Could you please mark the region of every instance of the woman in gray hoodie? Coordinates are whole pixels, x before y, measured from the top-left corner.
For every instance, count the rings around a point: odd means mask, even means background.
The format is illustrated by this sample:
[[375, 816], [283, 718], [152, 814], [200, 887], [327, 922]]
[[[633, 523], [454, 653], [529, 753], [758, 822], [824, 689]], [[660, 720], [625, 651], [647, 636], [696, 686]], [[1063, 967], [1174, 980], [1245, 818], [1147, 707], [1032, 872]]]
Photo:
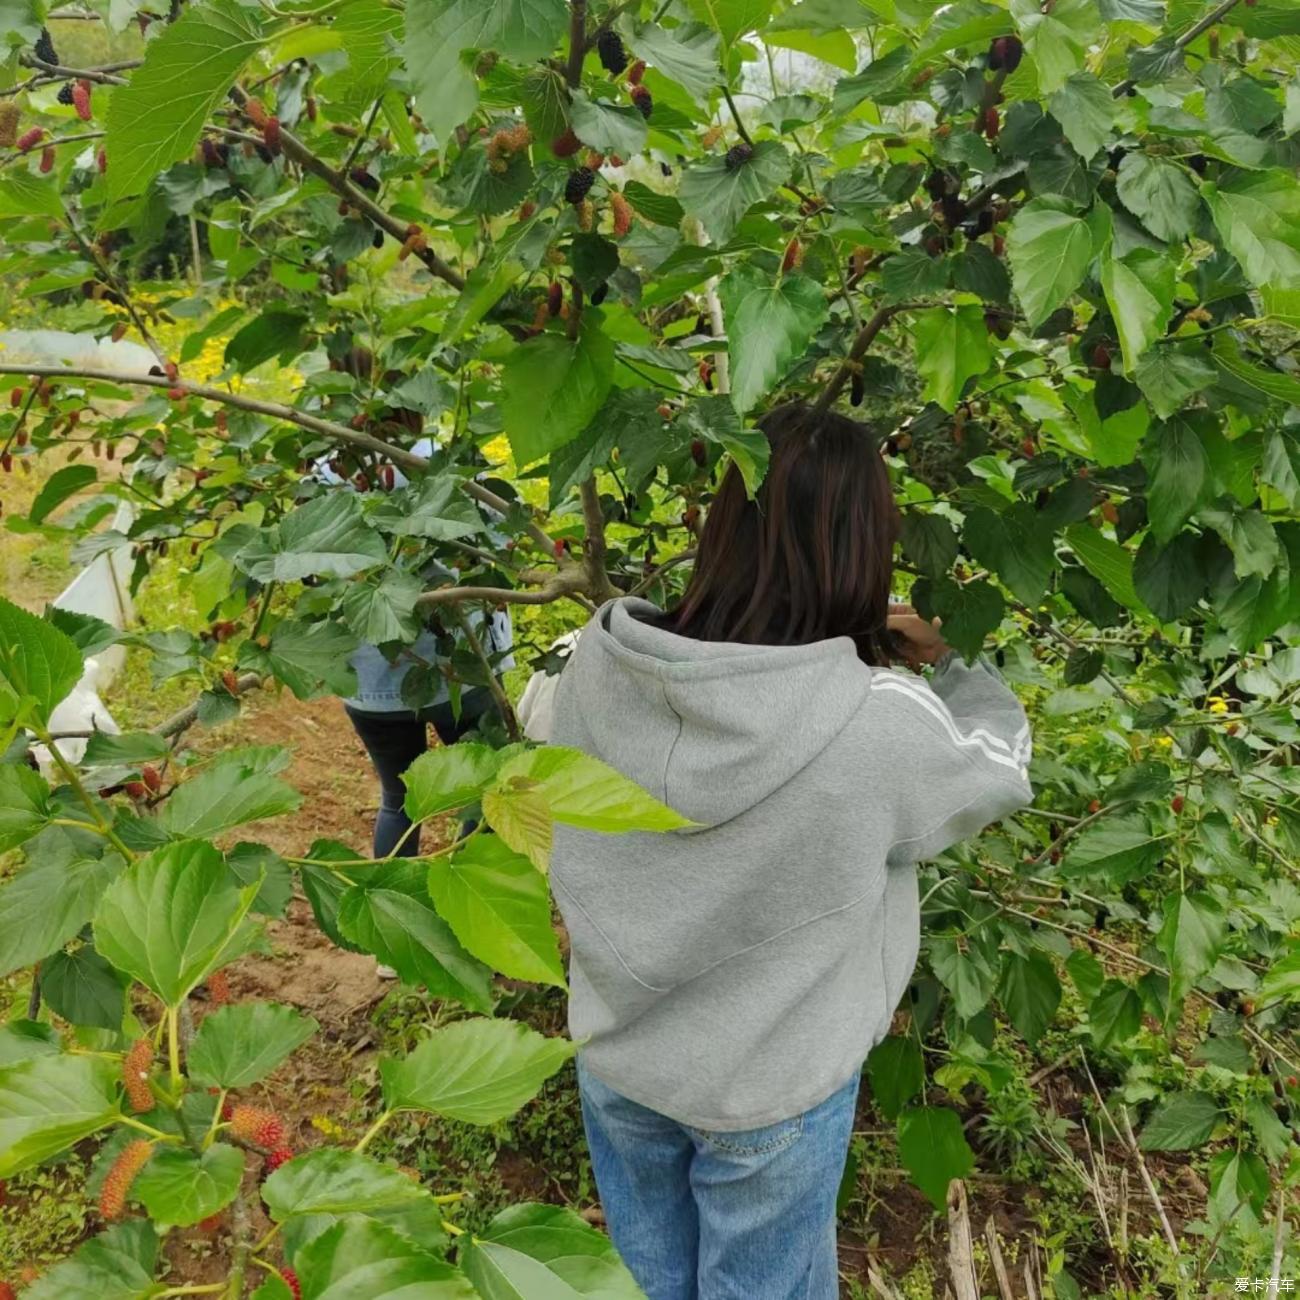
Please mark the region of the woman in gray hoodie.
[[[986, 663], [966, 664], [946, 647], [936, 626], [889, 602], [897, 515], [885, 466], [867, 429], [842, 416], [791, 403], [760, 422], [772, 448], [768, 476], [752, 501], [735, 466], [727, 471], [708, 517], [688, 590], [668, 614], [635, 598], [607, 603], [584, 631], [558, 684], [551, 740], [599, 757], [696, 823], [684, 832], [613, 837], [557, 825], [550, 878], [572, 942], [570, 1031], [582, 1044], [578, 1076], [595, 1174], [614, 1244], [652, 1300], [832, 1300], [838, 1295], [834, 1215], [864, 1057], [885, 1034], [914, 968], [920, 937], [915, 865], [1029, 802], [1029, 730], [1019, 702]], [[929, 680], [889, 664], [934, 665]]]

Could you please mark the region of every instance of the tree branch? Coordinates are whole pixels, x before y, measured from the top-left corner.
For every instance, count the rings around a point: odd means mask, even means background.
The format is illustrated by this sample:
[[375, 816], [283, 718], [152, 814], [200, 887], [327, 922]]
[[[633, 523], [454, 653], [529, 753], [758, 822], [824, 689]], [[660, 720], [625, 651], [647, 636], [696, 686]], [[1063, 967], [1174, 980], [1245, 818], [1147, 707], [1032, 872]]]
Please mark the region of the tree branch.
[[[293, 133], [282, 127], [280, 134], [282, 151], [292, 161], [322, 180], [371, 222], [400, 243], [406, 241], [409, 224], [394, 218], [351, 182], [346, 175], [336, 170], [314, 153]], [[430, 248], [416, 249], [414, 253], [432, 274], [458, 291], [465, 288], [465, 280]], [[245, 115], [250, 96], [238, 85], [231, 87], [230, 97]]]
[[[1184, 49], [1206, 30], [1215, 25], [1234, 8], [1239, 0], [1224, 0], [1221, 4], [1207, 14], [1185, 33], [1174, 41], [1173, 46], [1175, 50]], [[1137, 85], [1133, 79], [1127, 79], [1115, 86], [1112, 93], [1115, 98], [1121, 97]]]
[[587, 592], [587, 578], [581, 566], [570, 565], [554, 574], [544, 575], [538, 571], [526, 571], [520, 575], [522, 581], [541, 582], [540, 589], [532, 591], [484, 586], [448, 586], [424, 592], [414, 601], [414, 608], [420, 612], [440, 605], [461, 603], [468, 601], [489, 601], [497, 603], [525, 605], [541, 605]]
[[825, 386], [815, 403], [813, 409], [815, 414], [822, 415], [826, 413], [858, 367], [860, 362], [880, 332], [897, 313], [915, 308], [921, 304], [905, 303], [878, 308], [858, 333], [850, 349], [848, 356]]
[[586, 27], [587, 0], [570, 0], [569, 52], [565, 74], [567, 84], [572, 88], [578, 87], [580, 83], [584, 56], [587, 48]]
[[[180, 378], [172, 381], [164, 376], [135, 375], [88, 367], [0, 364], [0, 374], [28, 375], [58, 379], [79, 378], [111, 383], [181, 390], [192, 396], [287, 422], [342, 444], [352, 446], [386, 458], [398, 467], [419, 472], [428, 467], [428, 460], [364, 431], [359, 431], [276, 402], [262, 400]], [[481, 504], [504, 515], [512, 510], [511, 504], [474, 480], [465, 480], [460, 485], [463, 491]], [[537, 523], [530, 521], [524, 527], [547, 555], [554, 554], [554, 541]]]
[[585, 526], [584, 565], [586, 571], [588, 594], [599, 604], [620, 594], [609, 580], [606, 564], [607, 549], [605, 531], [605, 521], [595, 478], [594, 474], [585, 480], [581, 487], [581, 496]]
[[38, 71], [47, 79], [84, 80], [100, 84], [116, 86], [128, 84], [126, 79], [113, 74], [140, 67], [142, 60], [131, 60], [82, 69], [47, 62], [32, 55], [25, 55], [20, 59], [21, 63]]
[[518, 743], [523, 737], [514, 711], [483, 648], [481, 641], [473, 629], [472, 622], [457, 605], [452, 611], [472, 651], [484, 669], [487, 676], [487, 684], [512, 743]]

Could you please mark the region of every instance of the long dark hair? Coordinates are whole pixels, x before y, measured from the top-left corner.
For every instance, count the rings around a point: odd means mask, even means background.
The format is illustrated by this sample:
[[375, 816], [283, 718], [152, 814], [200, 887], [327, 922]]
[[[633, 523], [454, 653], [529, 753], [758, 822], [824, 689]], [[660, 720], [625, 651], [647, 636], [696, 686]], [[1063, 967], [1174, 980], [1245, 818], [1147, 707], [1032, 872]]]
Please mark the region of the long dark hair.
[[675, 633], [700, 640], [769, 645], [799, 645], [841, 636], [852, 638], [864, 663], [887, 664], [892, 644], [886, 628], [898, 518], [887, 473], [874, 438], [863, 425], [833, 412], [818, 413], [806, 403], [791, 402], [773, 409], [758, 422], [772, 449], [768, 470], [755, 500], [748, 497], [740, 471], [733, 463], [726, 472], [701, 536], [693, 575], [680, 601], [659, 623]]

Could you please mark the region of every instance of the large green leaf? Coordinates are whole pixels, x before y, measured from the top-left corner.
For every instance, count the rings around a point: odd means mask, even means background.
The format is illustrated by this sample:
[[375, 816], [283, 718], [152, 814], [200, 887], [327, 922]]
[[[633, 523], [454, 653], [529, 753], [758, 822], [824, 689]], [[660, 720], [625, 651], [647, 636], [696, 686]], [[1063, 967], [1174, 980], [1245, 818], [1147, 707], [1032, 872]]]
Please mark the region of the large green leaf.
[[[202, 839], [232, 827], [295, 811], [301, 805], [301, 795], [291, 787], [263, 771], [255, 761], [256, 750], [223, 753], [221, 760], [180, 784], [164, 805], [157, 819], [160, 827], [173, 839]], [[245, 763], [240, 756], [245, 753], [250, 757]]]
[[73, 640], [44, 619], [38, 618], [0, 596], [0, 689], [0, 708], [0, 728], [17, 717], [42, 725], [47, 722], [53, 709], [72, 689], [81, 677], [83, 666], [82, 656]]
[[819, 282], [796, 272], [774, 278], [752, 264], [741, 263], [718, 285], [729, 342], [731, 400], [741, 416], [761, 401], [803, 355], [828, 314], [826, 296]]
[[398, 536], [422, 537], [437, 541], [462, 539], [483, 531], [483, 521], [473, 503], [465, 493], [461, 480], [452, 475], [431, 475], [415, 485], [387, 495], [370, 510], [370, 523], [386, 532]]
[[542, 1084], [576, 1052], [576, 1045], [566, 1039], [545, 1037], [517, 1021], [479, 1019], [460, 1021], [432, 1031], [406, 1057], [385, 1059], [380, 1066], [385, 1103], [389, 1109], [426, 1111], [472, 1124], [487, 1125], [512, 1115], [535, 1095]]
[[[76, 935], [90, 919], [105, 889], [123, 868], [123, 859], [114, 852], [99, 858], [83, 858], [52, 851], [38, 854], [0, 886], [0, 976], [31, 965], [53, 954]], [[74, 851], [69, 841], [68, 854]]]
[[477, 801], [495, 778], [504, 758], [502, 752], [481, 744], [464, 742], [431, 750], [420, 756], [401, 776], [406, 787], [405, 812], [412, 821], [419, 822], [441, 813], [461, 808]]
[[1136, 368], [1135, 378], [1138, 386], [1156, 414], [1166, 419], [1178, 412], [1191, 396], [1213, 383], [1217, 376], [1216, 367], [1201, 356], [1173, 345], [1163, 344], [1153, 348], [1142, 357]]
[[598, 412], [612, 384], [615, 353], [613, 341], [594, 323], [585, 319], [576, 341], [550, 332], [520, 344], [507, 356], [502, 373], [502, 414], [515, 459], [522, 468], [575, 439]]
[[475, 836], [459, 854], [429, 861], [428, 889], [438, 912], [468, 952], [508, 977], [564, 987], [563, 967], [551, 918], [550, 896], [545, 879], [525, 856], [515, 853], [497, 837]]
[[72, 952], [60, 951], [44, 959], [41, 966], [41, 991], [45, 1002], [53, 1012], [75, 1026], [105, 1029], [116, 1032], [121, 1028], [125, 1011], [125, 983], [121, 975], [89, 944], [81, 944]]
[[258, 890], [256, 885], [238, 888], [222, 857], [212, 845], [198, 840], [168, 845], [133, 863], [106, 891], [94, 915], [96, 947], [113, 965], [148, 987], [168, 1006], [175, 1006], [212, 971], [250, 950], [257, 939], [259, 929], [245, 919]]
[[388, 552], [383, 540], [366, 524], [358, 495], [336, 490], [292, 511], [277, 526], [263, 531], [234, 557], [236, 566], [260, 582], [300, 580], [307, 577], [348, 577], [384, 562]]
[[1014, 291], [1023, 306], [1031, 329], [1040, 324], [1076, 290], [1083, 279], [1093, 255], [1092, 233], [1087, 223], [1052, 200], [1035, 199], [1026, 204], [1015, 216], [1007, 236], [1007, 253], [1011, 266]]
[[117, 1074], [111, 1062], [99, 1057], [41, 1054], [0, 1070], [0, 1177], [9, 1177], [62, 1151], [111, 1122], [117, 1114]]
[[944, 1207], [949, 1184], [953, 1178], [964, 1178], [975, 1166], [974, 1156], [965, 1137], [960, 1118], [954, 1110], [924, 1106], [904, 1111], [898, 1121], [898, 1144], [901, 1161], [915, 1183], [939, 1211]]
[[1210, 1139], [1220, 1119], [1219, 1108], [1214, 1099], [1206, 1093], [1195, 1091], [1172, 1093], [1161, 1100], [1140, 1134], [1140, 1145], [1146, 1150], [1169, 1151], [1193, 1150], [1201, 1146]]
[[1111, 596], [1131, 610], [1140, 610], [1142, 606], [1133, 587], [1133, 561], [1127, 550], [1087, 524], [1074, 524], [1065, 529], [1065, 537], [1073, 552], [1087, 570], [1102, 583]]
[[1239, 172], [1222, 184], [1204, 183], [1201, 189], [1225, 247], [1237, 260], [1252, 285], [1286, 289], [1300, 288], [1300, 184], [1289, 173], [1279, 171]]
[[238, 1148], [224, 1143], [215, 1143], [199, 1154], [186, 1148], [159, 1147], [132, 1186], [132, 1196], [141, 1203], [156, 1226], [162, 1229], [190, 1226], [216, 1213], [233, 1200], [239, 1188], [244, 1166], [244, 1152]]
[[636, 831], [665, 831], [684, 828], [692, 823], [606, 764], [578, 750], [557, 746], [546, 746], [516, 754], [500, 767], [496, 786], [505, 789], [519, 786], [537, 791], [543, 797], [551, 817], [558, 822], [605, 833], [624, 833]]
[[891, 1035], [880, 1041], [872, 1050], [867, 1061], [866, 1068], [873, 1103], [886, 1119], [893, 1120], [897, 1118], [907, 1103], [920, 1094], [925, 1085], [925, 1067], [920, 1045], [914, 1035]]
[[1172, 315], [1175, 295], [1176, 269], [1171, 261], [1149, 249], [1137, 248], [1118, 258], [1108, 255], [1103, 258], [1101, 268], [1102, 287], [1120, 340], [1125, 373], [1131, 373], [1147, 349], [1164, 334]]
[[1131, 880], [1141, 878], [1161, 856], [1162, 842], [1153, 836], [1143, 819], [1135, 815], [1121, 818], [1112, 817], [1086, 830], [1070, 847], [1064, 865], [1065, 873], [1072, 876], [1085, 875], [1105, 880], [1114, 887], [1119, 887]]
[[1300, 1000], [1300, 948], [1284, 956], [1270, 967], [1261, 980], [1259, 989], [1260, 997], [1270, 1002], [1277, 1001], [1293, 1001]]
[[1031, 1045], [1036, 1043], [1053, 1020], [1061, 1000], [1062, 990], [1052, 962], [1044, 954], [1034, 953], [1026, 957], [1009, 951], [1005, 956], [998, 996], [1014, 1028]]
[[1146, 496], [1152, 532], [1159, 541], [1166, 542], [1174, 536], [1188, 517], [1197, 507], [1206, 484], [1209, 467], [1205, 449], [1197, 426], [1190, 420], [1176, 418], [1156, 426], [1143, 446], [1142, 458], [1148, 477]]
[[738, 38], [764, 26], [774, 7], [774, 0], [687, 0], [689, 8], [701, 22], [706, 23], [717, 31], [726, 45], [734, 43]]
[[389, 1297], [393, 1300], [479, 1300], [473, 1288], [460, 1271], [389, 1227], [368, 1218], [344, 1218], [302, 1247], [293, 1258], [303, 1300], [367, 1300], [371, 1297]]
[[1051, 114], [1059, 123], [1067, 139], [1078, 154], [1086, 160], [1094, 156], [1110, 136], [1114, 120], [1115, 104], [1110, 88], [1090, 73], [1078, 72], [1070, 75], [1049, 100]]
[[603, 153], [612, 153], [632, 158], [645, 148], [647, 136], [647, 121], [635, 107], [591, 98], [576, 90], [572, 96], [569, 107], [571, 127], [582, 142]]
[[439, 140], [446, 143], [453, 128], [469, 118], [478, 103], [478, 88], [470, 67], [461, 59], [464, 50], [494, 50], [507, 58], [526, 62], [551, 54], [566, 28], [568, 13], [564, 0], [415, 0], [407, 6], [404, 57], [420, 115]]
[[262, 1002], [243, 1002], [220, 1008], [205, 1018], [193, 1039], [187, 1058], [188, 1076], [197, 1083], [228, 1089], [245, 1087], [260, 1080], [276, 1068], [319, 1029], [317, 1021], [287, 1006]]
[[792, 162], [785, 148], [777, 141], [763, 140], [756, 144], [750, 157], [731, 166], [724, 157], [700, 163], [687, 169], [682, 178], [678, 196], [687, 213], [698, 218], [715, 243], [725, 243], [731, 236], [740, 220], [754, 204], [768, 197], [790, 177]]
[[702, 24], [693, 26], [681, 25], [669, 30], [655, 23], [626, 20], [621, 26], [626, 42], [633, 52], [698, 99], [705, 100], [720, 81], [717, 34]]
[[336, 622], [305, 623], [290, 618], [277, 624], [271, 635], [269, 647], [264, 649], [250, 639], [241, 645], [240, 667], [270, 674], [286, 685], [298, 699], [307, 699], [324, 692], [349, 696], [356, 690], [357, 678], [349, 659], [359, 644], [357, 636]]
[[0, 763], [0, 854], [16, 847], [36, 834], [49, 819], [49, 788], [39, 774], [24, 764]]
[[976, 579], [962, 583], [943, 577], [918, 579], [911, 592], [913, 602], [926, 617], [942, 618], [946, 642], [969, 660], [979, 654], [987, 638], [1001, 621], [1005, 606], [1003, 596], [994, 585], [983, 579]]
[[1039, 89], [1047, 94], [1057, 90], [1082, 66], [1086, 51], [1100, 32], [1101, 22], [1094, 0], [1057, 0], [1045, 9], [1037, 0], [1011, 0], [1011, 13], [1028, 53], [1037, 65]]
[[1138, 151], [1130, 151], [1121, 161], [1116, 177], [1116, 191], [1122, 203], [1156, 236], [1165, 240], [1183, 240], [1193, 228], [1199, 208], [1199, 195], [1186, 171], [1175, 163]]
[[1220, 906], [1209, 894], [1202, 892], [1170, 894], [1164, 903], [1164, 920], [1159, 937], [1160, 948], [1168, 961], [1171, 974], [1170, 987], [1170, 1004], [1178, 1003], [1214, 965], [1227, 934], [1227, 921]]
[[570, 1209], [552, 1205], [522, 1204], [504, 1210], [460, 1252], [460, 1264], [482, 1300], [516, 1300], [527, 1295], [542, 1300], [577, 1300], [598, 1295], [603, 1300], [644, 1300], [644, 1294], [620, 1259], [611, 1241]]
[[154, 1280], [157, 1267], [158, 1239], [154, 1228], [147, 1220], [135, 1219], [115, 1225], [83, 1242], [68, 1258], [57, 1263], [23, 1291], [24, 1300], [148, 1300], [164, 1287]]
[[430, 1202], [430, 1194], [405, 1173], [358, 1152], [332, 1147], [318, 1147], [304, 1153], [271, 1174], [262, 1184], [262, 1195], [273, 1220], [280, 1223], [293, 1216], [324, 1214], [361, 1214], [377, 1216], [418, 1203]]
[[57, 470], [46, 480], [29, 509], [27, 517], [31, 523], [41, 523], [63, 502], [97, 481], [98, 473], [92, 465], [70, 465]]
[[1162, 547], [1151, 534], [1144, 539], [1134, 560], [1133, 579], [1135, 591], [1145, 605], [1160, 621], [1169, 622], [1181, 616], [1204, 593], [1206, 582], [1195, 535], [1183, 531]]
[[993, 357], [982, 307], [966, 303], [955, 308], [937, 307], [916, 313], [912, 319], [916, 350], [916, 367], [926, 381], [923, 398], [936, 402], [946, 410], [954, 410], [968, 379], [984, 373]]
[[426, 987], [432, 996], [458, 1000], [475, 1010], [490, 1012], [492, 1004], [488, 969], [467, 953], [445, 921], [433, 909], [411, 895], [393, 890], [354, 886], [344, 893], [338, 903], [338, 926], [345, 937], [364, 951], [371, 952], [383, 962], [393, 967], [405, 982]]
[[349, 627], [362, 642], [373, 645], [402, 641], [408, 643], [415, 641], [423, 623], [414, 605], [424, 588], [416, 575], [392, 570], [379, 579], [349, 584], [343, 596], [342, 610]]
[[205, 125], [247, 61], [261, 46], [266, 35], [259, 10], [228, 0], [210, 0], [204, 5], [185, 9], [175, 23], [163, 27], [161, 34], [146, 46], [144, 64], [132, 74], [129, 84], [114, 91], [109, 102], [105, 148], [108, 159], [107, 184], [109, 201], [144, 193], [152, 179], [169, 165], [191, 154]]
[[1028, 503], [1019, 503], [1000, 514], [986, 507], [977, 507], [968, 514], [963, 534], [965, 545], [972, 555], [993, 570], [1019, 599], [1026, 604], [1036, 607], [1045, 593], [1055, 562], [1052, 534]]

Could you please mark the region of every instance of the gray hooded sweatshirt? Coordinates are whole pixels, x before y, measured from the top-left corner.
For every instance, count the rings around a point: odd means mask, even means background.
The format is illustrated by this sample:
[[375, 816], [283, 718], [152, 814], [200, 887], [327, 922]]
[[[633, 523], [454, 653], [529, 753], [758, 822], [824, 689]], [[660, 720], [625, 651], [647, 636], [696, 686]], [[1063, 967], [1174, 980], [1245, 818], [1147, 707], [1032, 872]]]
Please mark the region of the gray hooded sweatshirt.
[[919, 914], [915, 865], [1028, 802], [1029, 729], [1021, 705], [991, 668], [947, 656], [930, 679], [863, 665], [847, 637], [790, 648], [703, 642], [675, 635], [643, 620], [660, 612], [645, 601], [622, 599], [604, 606], [584, 631], [559, 681], [551, 739], [603, 760], [700, 826], [679, 833], [607, 835], [556, 825], [550, 878], [571, 939], [570, 1029], [592, 1074], [622, 1095], [691, 1127], [732, 1132], [780, 1122], [823, 1102], [859, 1071], [870, 1048], [884, 1036], [918, 958]]

